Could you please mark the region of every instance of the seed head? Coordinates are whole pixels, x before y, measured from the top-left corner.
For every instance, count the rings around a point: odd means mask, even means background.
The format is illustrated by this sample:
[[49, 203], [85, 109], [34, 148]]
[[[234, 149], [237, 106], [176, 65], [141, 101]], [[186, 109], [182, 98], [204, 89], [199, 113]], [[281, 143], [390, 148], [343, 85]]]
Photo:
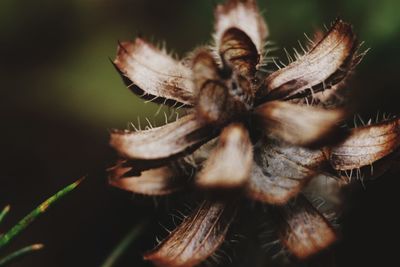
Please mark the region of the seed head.
[[[325, 249], [337, 240], [338, 235], [325, 213], [313, 206], [313, 198], [322, 197], [329, 201], [337, 198], [330, 196], [346, 184], [352, 176], [362, 177], [364, 170], [377, 163], [380, 175], [396, 161], [399, 143], [400, 120], [396, 117], [351, 129], [343, 127], [352, 113], [346, 104], [349, 100], [343, 93], [347, 80], [364, 55], [358, 52], [360, 46], [351, 25], [339, 19], [333, 22], [327, 33], [318, 32], [308, 45], [300, 47], [303, 53], [295, 52], [294, 58], [288, 54], [289, 64], [284, 64], [267, 57], [264, 48], [269, 32], [254, 0], [227, 0], [224, 4], [218, 5], [215, 12], [215, 31], [212, 45], [197, 49], [180, 62], [143, 39], [120, 43], [114, 64], [131, 90], [146, 100], [172, 107], [181, 106], [185, 111], [185, 116], [161, 127], [132, 131], [114, 131], [111, 135], [111, 146], [118, 152], [120, 159], [109, 171], [111, 185], [139, 194], [161, 196], [184, 190], [195, 190], [203, 193], [204, 202], [152, 251], [146, 253], [145, 258], [160, 267], [189, 267], [197, 265], [212, 255], [223, 242], [240, 203], [248, 199], [259, 202], [273, 210], [272, 218], [278, 226], [277, 233], [282, 244], [294, 257], [304, 260]], [[265, 71], [264, 62], [275, 61], [276, 69], [268, 75]], [[328, 184], [335, 188], [324, 191], [318, 184], [321, 179], [329, 180]], [[371, 169], [367, 176], [375, 176]]]

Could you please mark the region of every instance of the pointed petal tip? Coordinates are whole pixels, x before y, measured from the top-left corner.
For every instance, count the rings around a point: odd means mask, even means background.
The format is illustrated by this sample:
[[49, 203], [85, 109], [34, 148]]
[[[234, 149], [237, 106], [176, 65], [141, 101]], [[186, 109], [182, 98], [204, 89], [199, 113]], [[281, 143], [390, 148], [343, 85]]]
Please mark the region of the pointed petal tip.
[[130, 89], [140, 96], [146, 99], [151, 99], [159, 103], [164, 103], [168, 105], [172, 105], [178, 103], [182, 105], [191, 106], [194, 104], [194, 87], [191, 78], [191, 70], [186, 66], [169, 55], [164, 51], [149, 43], [141, 38], [137, 38], [133, 41], [129, 41], [119, 42], [117, 50], [117, 55], [113, 63], [123, 77], [124, 81]]
[[217, 147], [214, 149], [196, 178], [196, 185], [204, 189], [232, 189], [241, 188], [248, 181], [250, 174], [253, 158], [253, 150], [251, 141], [247, 130], [243, 125], [236, 123], [228, 125], [222, 132]]
[[170, 166], [165, 166], [144, 171], [136, 176], [130, 174], [134, 167], [132, 166], [126, 166], [122, 164], [117, 164], [116, 166], [109, 170], [109, 174], [108, 181], [110, 185], [120, 189], [142, 195], [151, 196], [162, 196], [171, 194], [183, 188], [185, 184], [182, 175], [177, 172]]
[[214, 137], [212, 131], [202, 122], [198, 120], [195, 114], [189, 114], [175, 121], [160, 127], [158, 127], [147, 130], [135, 132], [123, 131], [114, 131], [111, 133], [110, 144], [122, 157], [134, 160], [155, 160], [166, 159], [178, 155], [190, 152], [206, 141]]
[[256, 1], [252, 0], [230, 0], [222, 4], [218, 5], [215, 11], [215, 32], [216, 46], [219, 47], [224, 33], [230, 28], [237, 28], [241, 30], [252, 39], [251, 40], [257, 48], [258, 53], [262, 56], [265, 39], [269, 33], [265, 22], [258, 9]]
[[332, 88], [337, 85], [344, 83], [360, 60], [357, 51], [359, 46], [351, 25], [340, 20], [336, 20], [333, 24], [331, 28], [322, 39], [312, 43], [312, 47], [304, 55], [300, 56], [297, 60], [292, 62], [287, 66], [273, 73], [265, 79], [266, 90], [260, 93], [260, 99], [266, 99], [270, 100], [302, 98]]
[[376, 124], [369, 125], [351, 130], [349, 136], [341, 143], [333, 147], [330, 153], [330, 160], [334, 169], [343, 171], [361, 168], [361, 167], [370, 165], [379, 160], [387, 156], [400, 147], [400, 118], [395, 118], [393, 119]]

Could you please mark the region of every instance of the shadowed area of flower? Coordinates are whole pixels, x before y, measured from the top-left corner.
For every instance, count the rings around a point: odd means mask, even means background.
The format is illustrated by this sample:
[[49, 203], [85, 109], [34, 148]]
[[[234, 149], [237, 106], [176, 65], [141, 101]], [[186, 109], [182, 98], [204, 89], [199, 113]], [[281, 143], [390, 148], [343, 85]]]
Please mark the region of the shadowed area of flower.
[[182, 107], [184, 116], [174, 122], [155, 128], [133, 131], [114, 131], [111, 135], [111, 146], [118, 152], [120, 159], [110, 171], [110, 184], [138, 194], [158, 196], [182, 190], [207, 191], [204, 202], [152, 251], [144, 257], [160, 267], [189, 267], [197, 265], [213, 254], [222, 243], [236, 212], [235, 201], [226, 201], [225, 196], [231, 193], [268, 205], [277, 206], [280, 238], [283, 246], [296, 258], [304, 260], [325, 249], [337, 240], [337, 235], [330, 223], [301, 193], [310, 180], [322, 174], [342, 186], [342, 171], [359, 170], [394, 153], [400, 144], [398, 118], [386, 120], [354, 129], [341, 127], [351, 114], [345, 102], [339, 102], [336, 96], [342, 92], [348, 78], [365, 53], [358, 53], [359, 46], [351, 25], [337, 19], [326, 33], [318, 33], [314, 39], [286, 65], [276, 65], [277, 70], [268, 75], [262, 68], [266, 57], [264, 47], [269, 32], [254, 0], [230, 0], [216, 7], [213, 45], [198, 48], [180, 62], [143, 39], [120, 43], [114, 63], [130, 89], [144, 99], [172, 107]]

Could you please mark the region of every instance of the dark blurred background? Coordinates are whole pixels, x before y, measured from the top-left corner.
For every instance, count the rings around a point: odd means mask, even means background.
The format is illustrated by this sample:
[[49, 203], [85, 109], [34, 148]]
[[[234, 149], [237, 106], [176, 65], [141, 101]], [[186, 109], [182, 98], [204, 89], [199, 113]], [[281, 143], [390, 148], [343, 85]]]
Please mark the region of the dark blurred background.
[[[98, 266], [132, 226], [144, 218], [162, 217], [153, 207], [153, 202], [140, 199], [136, 201], [130, 194], [108, 187], [104, 170], [113, 157], [108, 145], [108, 129], [125, 128], [128, 122], [136, 121], [137, 116], [154, 118], [156, 122], [164, 117], [154, 117], [155, 105], [145, 104], [125, 88], [109, 60], [114, 57], [117, 40], [133, 39], [138, 32], [157, 42], [166, 42], [169, 48], [181, 55], [210, 40], [213, 22], [213, 8], [217, 1], [209, 0], [194, 1], [182, 0], [40, 0], [34, 1], [0, 0], [0, 206], [11, 203], [12, 211], [5, 223], [0, 226], [0, 232], [4, 231], [43, 200], [65, 185], [84, 175], [89, 175], [83, 185], [59, 203], [17, 238], [8, 251], [36, 242], [43, 242], [47, 246], [44, 250], [28, 257], [12, 266]], [[305, 40], [303, 33], [312, 34], [314, 30], [330, 23], [338, 16], [352, 23], [361, 40], [365, 41], [364, 48], [372, 48], [348, 86], [359, 91], [364, 113], [377, 110], [400, 114], [398, 85], [400, 61], [400, 0], [367, 1], [363, 0], [318, 1], [314, 0], [261, 0], [260, 4], [270, 28], [270, 38], [279, 48], [296, 46], [297, 40]], [[372, 266], [393, 265], [398, 256], [397, 248], [392, 246], [399, 240], [398, 200], [399, 178], [397, 174], [389, 174], [367, 185], [365, 191], [361, 186], [349, 201], [349, 210], [342, 221], [344, 238], [334, 249], [337, 266]], [[150, 266], [141, 261], [141, 253], [153, 245], [154, 234], [152, 229], [158, 229], [157, 218], [149, 225], [145, 235], [133, 245], [122, 259], [119, 266]]]

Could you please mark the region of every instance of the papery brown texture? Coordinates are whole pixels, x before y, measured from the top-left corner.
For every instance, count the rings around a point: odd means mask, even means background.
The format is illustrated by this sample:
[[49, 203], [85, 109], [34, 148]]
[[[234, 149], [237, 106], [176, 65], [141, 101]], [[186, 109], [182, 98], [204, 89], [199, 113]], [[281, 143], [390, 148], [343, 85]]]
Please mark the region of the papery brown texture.
[[279, 209], [279, 213], [281, 217], [282, 221], [280, 221], [281, 228], [280, 233], [280, 238], [283, 245], [296, 257], [302, 260], [306, 259], [325, 249], [337, 240], [337, 234], [330, 224], [311, 204], [305, 197], [300, 195], [294, 201]]
[[240, 124], [231, 124], [224, 129], [221, 133], [217, 147], [212, 151], [199, 174], [196, 178], [196, 184], [203, 188], [217, 188], [221, 189], [236, 188], [243, 186], [247, 181], [249, 177], [253, 161], [253, 150], [251, 141], [246, 128]]
[[320, 108], [309, 106], [303, 106], [287, 102], [277, 101], [271, 101], [273, 102], [268, 102], [256, 108], [255, 113], [259, 120], [264, 123], [265, 131], [270, 135], [285, 141], [291, 144], [303, 146], [312, 146], [321, 142], [336, 133], [338, 129], [338, 123], [345, 118], [345, 112], [339, 109], [331, 110], [327, 110]]
[[251, 177], [246, 187], [246, 192], [249, 198], [270, 204], [277, 205], [282, 205], [298, 194], [311, 178], [318, 174], [326, 163], [326, 157], [322, 150], [311, 150], [304, 148], [296, 147], [272, 140], [265, 140], [256, 145], [254, 153], [255, 157]]
[[219, 52], [225, 64], [225, 62], [231, 67], [235, 70], [235, 73], [243, 76], [249, 79], [251, 79], [255, 74], [260, 57], [258, 53], [257, 49], [254, 44], [248, 36], [242, 31], [236, 28], [229, 28], [222, 36], [220, 48]]
[[163, 267], [189, 267], [196, 266], [214, 253], [223, 242], [229, 226], [235, 215], [236, 211], [234, 203], [226, 204], [228, 203], [217, 201], [204, 201], [195, 212], [188, 217], [163, 241], [152, 251], [145, 254], [144, 258], [153, 262], [156, 266]]
[[210, 50], [202, 48], [195, 51], [192, 61], [192, 71], [193, 79], [198, 96], [201, 94], [201, 90], [205, 85], [205, 84], [209, 82], [217, 81], [221, 78], [218, 73], [218, 66]]
[[[289, 65], [275, 63], [279, 70], [272, 73], [263, 68], [271, 59], [263, 59], [268, 31], [255, 0], [228, 0], [216, 7], [214, 45], [197, 48], [180, 62], [142, 39], [120, 44], [115, 64], [132, 90], [148, 100], [173, 106], [182, 104], [184, 117], [164, 126], [136, 131], [114, 131], [111, 135], [111, 144], [123, 161], [110, 170], [110, 183], [117, 187], [139, 194], [162, 196], [183, 189], [192, 200], [201, 197], [205, 201], [152, 251], [145, 254], [145, 258], [159, 267], [190, 267], [200, 265], [217, 250], [224, 241], [229, 227], [235, 215], [239, 197], [257, 201], [274, 213], [271, 219], [278, 221], [280, 242], [299, 260], [305, 260], [328, 247], [338, 239], [337, 233], [329, 222], [342, 200], [341, 189], [350, 182], [342, 176], [353, 176], [352, 170], [357, 168], [356, 176], [373, 162], [377, 170], [368, 177], [382, 174], [398, 162], [399, 119], [348, 131], [343, 125], [357, 102], [348, 107], [337, 97], [343, 97], [348, 101], [353, 100], [342, 91], [348, 78], [365, 53], [357, 53], [360, 47], [350, 24], [336, 19], [328, 32], [318, 32], [306, 49], [301, 45], [304, 55], [295, 51], [295, 61], [288, 53]], [[326, 210], [318, 206], [318, 211], [305, 196], [310, 197], [327, 197]]]
[[227, 120], [230, 116], [229, 109], [231, 107], [230, 102], [229, 96], [228, 89], [225, 85], [217, 81], [208, 81], [201, 89], [201, 94], [198, 99], [198, 104], [196, 108], [198, 120], [211, 124], [221, 124]]
[[183, 174], [178, 172], [176, 169], [171, 166], [165, 166], [144, 171], [137, 176], [130, 173], [135, 167], [128, 164], [120, 163], [109, 170], [109, 183], [113, 186], [128, 191], [138, 194], [152, 196], [158, 196], [167, 195], [180, 190], [184, 188], [185, 183], [184, 182]]
[[257, 49], [258, 53], [262, 56], [265, 39], [267, 37], [268, 33], [267, 27], [264, 20], [260, 14], [255, 0], [229, 0], [224, 4], [218, 5], [215, 12], [215, 42], [217, 47], [217, 51], [221, 51], [220, 46], [221, 45], [223, 36], [228, 29], [233, 28], [238, 29], [245, 33], [251, 40]]
[[137, 131], [133, 132], [127, 131], [114, 131], [111, 135], [111, 146], [123, 157], [130, 159], [156, 160], [170, 157], [188, 151], [193, 148], [198, 147], [201, 143], [211, 139], [210, 134], [212, 137], [212, 130], [207, 128], [205, 124], [198, 120], [194, 114], [189, 114], [176, 121], [163, 126], [142, 131]]
[[268, 76], [265, 82], [267, 90], [264, 94], [271, 100], [278, 99], [288, 99], [296, 97], [304, 97], [330, 88], [343, 81], [343, 80], [352, 69], [354, 65], [353, 61], [357, 61], [355, 53], [358, 47], [351, 25], [339, 20], [337, 20], [325, 37], [305, 54], [292, 63]]
[[395, 118], [388, 121], [353, 129], [346, 140], [332, 149], [330, 158], [332, 166], [337, 170], [350, 170], [355, 169], [372, 164], [376, 161], [388, 155], [398, 148], [400, 144], [400, 119]]
[[195, 89], [191, 78], [192, 74], [191, 69], [168, 55], [165, 51], [161, 50], [141, 39], [137, 38], [134, 42], [124, 42], [120, 43], [114, 63], [124, 77], [129, 88], [135, 93], [146, 99], [151, 100], [154, 102], [163, 103], [171, 105], [182, 104], [190, 106], [194, 104], [195, 98]]
[[231, 115], [232, 109], [235, 109], [235, 105], [240, 105], [230, 97], [229, 91], [226, 82], [222, 81], [220, 75], [220, 71], [215, 60], [210, 52], [204, 49], [200, 49], [195, 54], [192, 61], [193, 75], [194, 82], [198, 91], [197, 99], [196, 112], [198, 120], [211, 124], [223, 124]]

